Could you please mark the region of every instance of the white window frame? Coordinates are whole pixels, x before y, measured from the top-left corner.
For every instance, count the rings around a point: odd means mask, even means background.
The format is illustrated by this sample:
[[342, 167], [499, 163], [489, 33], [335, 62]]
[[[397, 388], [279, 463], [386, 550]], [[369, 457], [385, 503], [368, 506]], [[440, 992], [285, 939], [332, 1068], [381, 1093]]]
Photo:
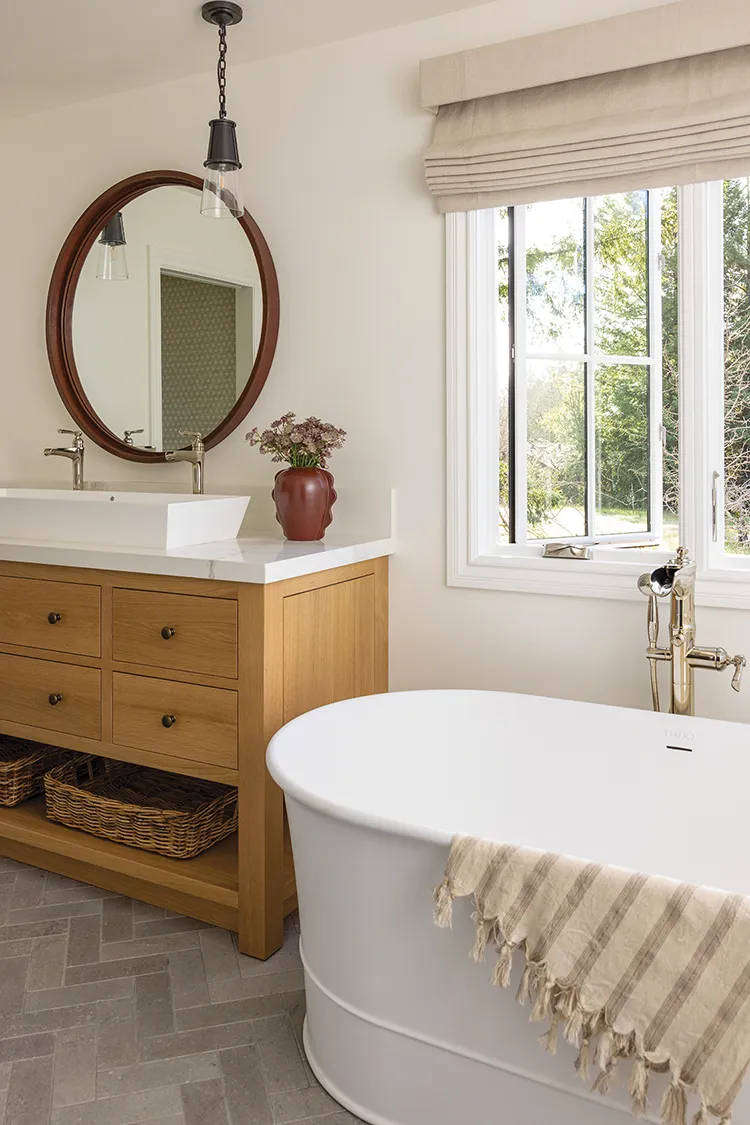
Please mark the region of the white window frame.
[[[496, 326], [496, 264], [495, 210], [446, 215], [447, 315], [447, 582], [452, 586], [626, 600], [641, 600], [636, 584], [639, 574], [671, 556], [669, 552], [593, 546], [591, 560], [543, 559], [543, 544], [501, 545], [497, 527], [499, 437], [497, 421]], [[750, 559], [724, 554], [723, 497], [723, 285], [722, 188], [720, 182], [679, 188], [679, 260], [680, 264], [679, 353], [680, 385], [680, 541], [688, 546], [698, 565], [698, 602], [730, 608], [750, 608]], [[712, 489], [717, 488], [716, 525], [713, 529]], [[518, 467], [525, 465], [525, 448], [515, 460]], [[524, 257], [516, 253], [517, 270]]]

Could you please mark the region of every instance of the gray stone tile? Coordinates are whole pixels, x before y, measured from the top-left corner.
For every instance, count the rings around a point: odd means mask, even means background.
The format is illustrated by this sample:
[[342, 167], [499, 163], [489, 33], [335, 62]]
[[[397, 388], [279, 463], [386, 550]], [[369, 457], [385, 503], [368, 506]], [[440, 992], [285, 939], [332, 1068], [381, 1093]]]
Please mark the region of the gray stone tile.
[[133, 978], [120, 978], [118, 979], [66, 986], [56, 989], [43, 990], [26, 994], [26, 1011], [41, 1011], [49, 1009], [94, 1002], [98, 1000], [122, 998], [133, 994]]
[[226, 930], [213, 928], [203, 930], [200, 934], [200, 941], [205, 968], [206, 977], [208, 982], [232, 980], [239, 978], [240, 974], [237, 955], [231, 933]]
[[23, 1010], [27, 970], [29, 965], [29, 957], [19, 957], [4, 960], [0, 974], [0, 1017], [18, 1014]]
[[37, 906], [31, 908], [17, 909], [10, 909], [7, 916], [6, 925], [16, 925], [31, 922], [47, 921], [52, 919], [77, 917], [100, 913], [102, 906], [101, 899], [89, 901]]
[[0, 1039], [8, 1039], [16, 1036], [33, 1035], [96, 1023], [96, 1004], [71, 1006], [33, 1013], [26, 1013], [0, 1020]]
[[290, 917], [285, 922], [283, 947], [265, 961], [252, 958], [242, 954], [238, 955], [240, 972], [243, 977], [251, 977], [259, 975], [269, 975], [292, 970], [298, 970], [302, 967], [299, 952], [299, 934]]
[[196, 919], [180, 918], [166, 918], [150, 921], [140, 922], [135, 925], [133, 937], [140, 938], [188, 932], [214, 928], [208, 924]]
[[212, 1003], [217, 1003], [231, 1000], [291, 992], [301, 990], [305, 984], [302, 970], [292, 970], [283, 973], [264, 975], [228, 981], [217, 981], [209, 984], [209, 991]]
[[299, 1125], [366, 1125], [361, 1120], [347, 1111], [343, 1110], [339, 1110], [339, 1112], [321, 1117], [308, 1119], [304, 1122]]
[[37, 906], [41, 903], [45, 889], [46, 879], [46, 872], [33, 868], [27, 868], [18, 874], [14, 886], [14, 890], [10, 902], [10, 909], [16, 909]]
[[181, 1089], [183, 1111], [186, 1125], [229, 1125], [224, 1096], [223, 1085], [220, 1079], [211, 1080], [184, 1085]]
[[163, 954], [146, 957], [132, 958], [102, 962], [97, 964], [87, 964], [68, 968], [65, 975], [65, 984], [77, 984], [103, 980], [108, 980], [131, 976], [142, 976], [158, 973], [164, 973], [167, 969], [167, 957]]
[[[0, 1091], [7, 1091], [9, 1083], [11, 1071], [11, 1063], [0, 1064]], [[2, 1121], [2, 1116], [0, 1113], [0, 1121]]]
[[136, 1028], [133, 999], [121, 999], [109, 1001], [100, 1001], [98, 1005], [98, 1066], [105, 1068], [112, 1068], [134, 1065], [137, 1059]]
[[181, 950], [197, 949], [199, 945], [199, 933], [194, 931], [175, 934], [159, 935], [147, 938], [138, 938], [128, 941], [108, 943], [101, 948], [101, 961], [125, 959], [135, 957], [147, 956]]
[[[168, 956], [169, 968], [172, 987], [173, 1004], [176, 1009], [198, 1005], [207, 1005], [210, 1001], [205, 974], [203, 959], [200, 949], [196, 948], [170, 952]], [[189, 934], [188, 936], [197, 938], [197, 934]], [[145, 939], [146, 940], [165, 940], [163, 939]]]
[[139, 1038], [166, 1035], [174, 1030], [174, 1015], [169, 974], [165, 971], [157, 974], [136, 977], [136, 999], [135, 1004], [137, 1029]]
[[50, 1033], [35, 1035], [21, 1036], [0, 1040], [0, 1063], [10, 1062], [14, 1063], [18, 1060], [24, 1060], [33, 1059], [44, 1056], [51, 1056], [54, 1049], [55, 1036]]
[[139, 1043], [139, 1061], [146, 1062], [216, 1051], [252, 1043], [254, 1039], [253, 1023], [244, 1023], [205, 1028], [199, 1030], [180, 1032], [143, 1040]]
[[29, 964], [26, 986], [28, 990], [46, 989], [59, 987], [63, 984], [65, 960], [67, 951], [67, 935], [58, 935], [50, 937], [40, 938], [35, 940]]
[[256, 1020], [253, 1024], [267, 1088], [270, 1094], [302, 1089], [309, 1085], [309, 1081], [288, 1015], [282, 1016], [271, 1016]]
[[143, 1122], [161, 1123], [170, 1116], [180, 1117], [182, 1110], [180, 1091], [178, 1087], [167, 1087], [160, 1089], [119, 1096], [53, 1110], [51, 1125], [139, 1125]]
[[340, 1112], [341, 1108], [321, 1086], [311, 1088], [272, 1095], [271, 1102], [275, 1125], [288, 1125], [293, 1122], [301, 1122], [333, 1113]]
[[29, 866], [9, 858], [3, 857], [0, 860], [0, 872], [11, 872], [25, 871], [29, 870]]
[[5, 927], [7, 918], [9, 910], [9, 904], [14, 891], [15, 883], [0, 886], [0, 926]]
[[33, 938], [25, 938], [12, 941], [4, 941], [0, 940], [0, 959], [12, 958], [30, 954], [33, 946]]
[[106, 1070], [99, 1069], [97, 1081], [97, 1093], [99, 1097], [113, 1096], [121, 1094], [218, 1078], [221, 1074], [217, 1055], [214, 1051], [205, 1054], [186, 1056]]
[[51, 920], [19, 924], [11, 926], [4, 926], [0, 931], [0, 942], [39, 937], [67, 933], [68, 929], [68, 919], [53, 919]]
[[46, 893], [64, 890], [72, 890], [88, 888], [88, 884], [78, 881], [56, 873], [48, 872], [46, 880]]
[[130, 940], [134, 937], [133, 928], [133, 900], [123, 898], [104, 899], [102, 905], [102, 942], [108, 942]]
[[48, 882], [42, 903], [43, 906], [50, 905], [80, 903], [119, 897], [115, 893], [98, 888], [84, 885], [74, 885], [69, 889], [58, 889], [50, 890]]
[[187, 1030], [246, 1021], [267, 1016], [284, 1013], [285, 1009], [282, 996], [271, 996], [245, 999], [201, 1006], [196, 1006], [179, 1009], [175, 1014], [177, 1030]]
[[149, 921], [159, 919], [163, 919], [166, 915], [166, 911], [162, 908], [155, 906], [151, 904], [134, 900], [134, 921], [137, 922]]
[[49, 1118], [51, 1095], [53, 1062], [51, 1057], [37, 1058], [16, 1062], [13, 1067], [8, 1090], [4, 1121], [4, 1125], [46, 1125]]
[[14, 884], [16, 879], [16, 873], [11, 871], [12, 872], [6, 872], [0, 871], [0, 885], [5, 886], [3, 885]]
[[274, 1118], [269, 1100], [257, 1047], [250, 1045], [221, 1051], [219, 1057], [224, 1084], [225, 1097], [231, 1125], [273, 1125]]
[[304, 989], [292, 992], [285, 993], [283, 997], [298, 1044], [302, 1049], [302, 1038], [303, 1026], [306, 1013], [306, 999]]
[[82, 1027], [59, 1031], [57, 1035], [54, 1056], [54, 1065], [52, 1099], [53, 1107], [66, 1106], [91, 1101], [96, 1097], [96, 1075], [97, 1061], [96, 1024], [89, 1024]]
[[67, 964], [70, 966], [97, 963], [100, 955], [102, 918], [98, 915], [77, 917], [70, 920]]

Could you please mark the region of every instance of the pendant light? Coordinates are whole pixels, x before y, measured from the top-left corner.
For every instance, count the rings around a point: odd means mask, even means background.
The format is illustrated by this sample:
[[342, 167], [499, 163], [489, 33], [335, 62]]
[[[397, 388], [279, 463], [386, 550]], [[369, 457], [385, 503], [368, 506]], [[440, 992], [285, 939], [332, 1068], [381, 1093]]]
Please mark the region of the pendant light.
[[241, 167], [236, 136], [236, 122], [227, 118], [226, 103], [226, 57], [227, 49], [226, 28], [241, 21], [244, 12], [240, 6], [227, 0], [210, 0], [202, 6], [202, 17], [219, 28], [219, 55], [217, 71], [219, 96], [219, 117], [210, 121], [210, 133], [207, 158], [204, 164], [206, 169], [201, 204], [201, 214], [215, 218], [237, 218], [244, 214], [239, 171]]
[[122, 212], [117, 212], [107, 223], [100, 237], [99, 242], [100, 247], [97, 272], [97, 279], [107, 281], [127, 280], [129, 276], [125, 249], [126, 243]]

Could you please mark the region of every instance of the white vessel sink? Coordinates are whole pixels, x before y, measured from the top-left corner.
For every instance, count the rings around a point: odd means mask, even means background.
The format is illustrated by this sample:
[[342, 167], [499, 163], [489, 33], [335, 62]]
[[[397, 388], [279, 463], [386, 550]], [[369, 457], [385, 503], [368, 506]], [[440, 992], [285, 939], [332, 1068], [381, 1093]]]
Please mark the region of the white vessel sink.
[[99, 491], [67, 491], [51, 489], [0, 488], [0, 538], [110, 546], [120, 546], [168, 549], [236, 539], [250, 500], [249, 496], [200, 496], [143, 492]]

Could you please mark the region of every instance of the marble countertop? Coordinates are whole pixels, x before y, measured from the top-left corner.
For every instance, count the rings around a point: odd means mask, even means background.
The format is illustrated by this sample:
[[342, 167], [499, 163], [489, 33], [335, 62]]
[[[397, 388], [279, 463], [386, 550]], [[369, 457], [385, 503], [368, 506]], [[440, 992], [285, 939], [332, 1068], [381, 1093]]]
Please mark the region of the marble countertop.
[[119, 546], [94, 546], [73, 543], [19, 540], [0, 538], [0, 561], [32, 563], [170, 576], [204, 578], [227, 581], [266, 584], [340, 567], [393, 554], [395, 547], [393, 537], [368, 538], [352, 533], [330, 533], [321, 542], [291, 542], [272, 532], [258, 532], [239, 539], [168, 550]]

